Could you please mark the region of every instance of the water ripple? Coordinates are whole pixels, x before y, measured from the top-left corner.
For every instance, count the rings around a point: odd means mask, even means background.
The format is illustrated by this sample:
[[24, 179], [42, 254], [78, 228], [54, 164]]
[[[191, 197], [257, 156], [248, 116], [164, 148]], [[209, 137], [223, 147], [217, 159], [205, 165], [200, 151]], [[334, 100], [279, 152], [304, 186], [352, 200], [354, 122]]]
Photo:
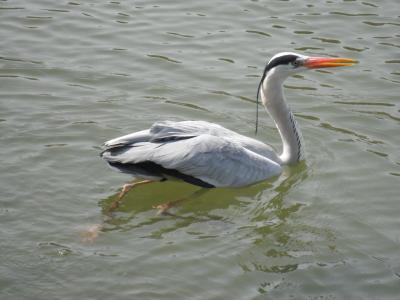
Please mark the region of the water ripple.
[[247, 33], [257, 34], [263, 36], [269, 37], [272, 36], [268, 33], [260, 31], [254, 30], [246, 30]]
[[363, 16], [378, 16], [378, 14], [368, 13], [353, 13], [337, 12], [330, 12], [331, 15], [335, 15], [348, 16], [354, 17]]
[[167, 32], [167, 34], [180, 37], [187, 38], [194, 38], [194, 36], [192, 35], [183, 34], [174, 32]]
[[203, 111], [207, 112], [211, 112], [210, 111], [197, 105], [196, 105], [189, 103], [185, 103], [176, 101], [166, 100], [165, 103], [167, 103], [181, 106], [194, 109]]
[[147, 56], [152, 58], [156, 58], [164, 60], [168, 62], [176, 63], [179, 64], [183, 62], [176, 60], [175, 60], [166, 56], [152, 54], [148, 54]]

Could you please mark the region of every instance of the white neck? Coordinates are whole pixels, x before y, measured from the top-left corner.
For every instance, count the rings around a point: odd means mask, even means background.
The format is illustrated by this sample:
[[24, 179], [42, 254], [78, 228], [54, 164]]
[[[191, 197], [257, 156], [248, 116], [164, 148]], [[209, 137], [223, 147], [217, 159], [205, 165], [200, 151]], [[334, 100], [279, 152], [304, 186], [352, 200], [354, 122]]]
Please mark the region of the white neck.
[[283, 164], [292, 164], [296, 163], [304, 158], [302, 142], [302, 136], [299, 128], [290, 109], [286, 103], [283, 91], [283, 82], [286, 78], [285, 76], [281, 76], [272, 69], [267, 75], [261, 86], [260, 96], [267, 111], [274, 121], [282, 139], [283, 147], [282, 153], [279, 157]]

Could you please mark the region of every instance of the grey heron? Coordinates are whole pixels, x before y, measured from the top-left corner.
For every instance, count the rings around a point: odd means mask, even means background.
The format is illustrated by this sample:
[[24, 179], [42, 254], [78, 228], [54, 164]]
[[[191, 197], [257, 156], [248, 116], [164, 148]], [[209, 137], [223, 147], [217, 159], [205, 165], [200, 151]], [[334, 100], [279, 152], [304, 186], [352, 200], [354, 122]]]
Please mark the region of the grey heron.
[[283, 52], [272, 57], [266, 65], [259, 84], [257, 94], [257, 101], [260, 97], [263, 105], [274, 121], [282, 140], [282, 151], [279, 155], [268, 145], [255, 139], [242, 135], [216, 124], [204, 121], [184, 121], [178, 122], [170, 121], [156, 122], [148, 129], [122, 136], [105, 142], [101, 156], [112, 168], [124, 173], [130, 174], [142, 181], [125, 184], [119, 196], [120, 200], [135, 185], [167, 180], [172, 178], [182, 180], [191, 184], [206, 188], [221, 187], [244, 187], [281, 174], [283, 165], [292, 165], [304, 159], [304, 153], [301, 133], [296, 121], [285, 99], [283, 89], [283, 83], [289, 76], [299, 72], [311, 69], [347, 66], [353, 65], [356, 61], [346, 58], [320, 57], [311, 57], [290, 52]]

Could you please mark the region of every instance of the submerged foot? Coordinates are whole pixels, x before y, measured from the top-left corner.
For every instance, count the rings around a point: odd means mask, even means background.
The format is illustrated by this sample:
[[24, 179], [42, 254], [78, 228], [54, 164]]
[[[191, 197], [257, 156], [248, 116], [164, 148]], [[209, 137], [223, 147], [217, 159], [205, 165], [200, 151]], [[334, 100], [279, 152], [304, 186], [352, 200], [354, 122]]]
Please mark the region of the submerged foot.
[[94, 224], [82, 232], [81, 233], [81, 238], [82, 242], [91, 243], [92, 243], [96, 240], [100, 233], [103, 227], [101, 224]]
[[172, 214], [168, 212], [168, 208], [169, 209], [174, 206], [174, 203], [172, 202], [166, 202], [168, 203], [164, 203], [157, 205], [156, 205], [151, 206], [155, 209], [157, 209], [157, 213], [156, 214], [157, 216], [164, 215], [172, 215]]

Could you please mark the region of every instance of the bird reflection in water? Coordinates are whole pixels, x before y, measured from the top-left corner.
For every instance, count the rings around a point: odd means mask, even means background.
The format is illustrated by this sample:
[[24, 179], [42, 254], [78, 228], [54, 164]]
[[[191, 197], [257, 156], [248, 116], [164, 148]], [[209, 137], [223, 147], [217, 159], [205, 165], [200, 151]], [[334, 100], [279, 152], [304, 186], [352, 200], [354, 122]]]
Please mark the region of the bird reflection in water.
[[[129, 231], [134, 229], [147, 227], [151, 230], [146, 236], [152, 238], [160, 238], [167, 233], [186, 228], [194, 224], [208, 223], [219, 224], [235, 229], [235, 217], [226, 214], [232, 207], [235, 211], [244, 209], [245, 218], [251, 223], [247, 224], [236, 223], [238, 229], [244, 226], [251, 228], [255, 226], [253, 230], [256, 235], [262, 234], [263, 230], [272, 224], [276, 218], [281, 222], [285, 222], [291, 214], [297, 212], [301, 206], [298, 202], [288, 207], [284, 200], [286, 195], [299, 183], [307, 178], [306, 164], [304, 162], [292, 167], [287, 167], [280, 177], [247, 188], [237, 189], [200, 189], [184, 183], [170, 182], [169, 184], [157, 183], [137, 189], [128, 195], [121, 206], [115, 204], [118, 194], [113, 195], [101, 201], [100, 205], [102, 209], [102, 222], [92, 226], [83, 234], [83, 240], [87, 242], [94, 242], [100, 233], [118, 230]], [[174, 202], [175, 206], [173, 211], [169, 210], [163, 215], [155, 213], [154, 208], [161, 197], [166, 198], [176, 199], [177, 190], [187, 195]], [[153, 225], [160, 222], [168, 224], [162, 227], [158, 226], [154, 229]], [[265, 223], [265, 228], [259, 226], [260, 222]], [[175, 222], [171, 225], [171, 220]]]

